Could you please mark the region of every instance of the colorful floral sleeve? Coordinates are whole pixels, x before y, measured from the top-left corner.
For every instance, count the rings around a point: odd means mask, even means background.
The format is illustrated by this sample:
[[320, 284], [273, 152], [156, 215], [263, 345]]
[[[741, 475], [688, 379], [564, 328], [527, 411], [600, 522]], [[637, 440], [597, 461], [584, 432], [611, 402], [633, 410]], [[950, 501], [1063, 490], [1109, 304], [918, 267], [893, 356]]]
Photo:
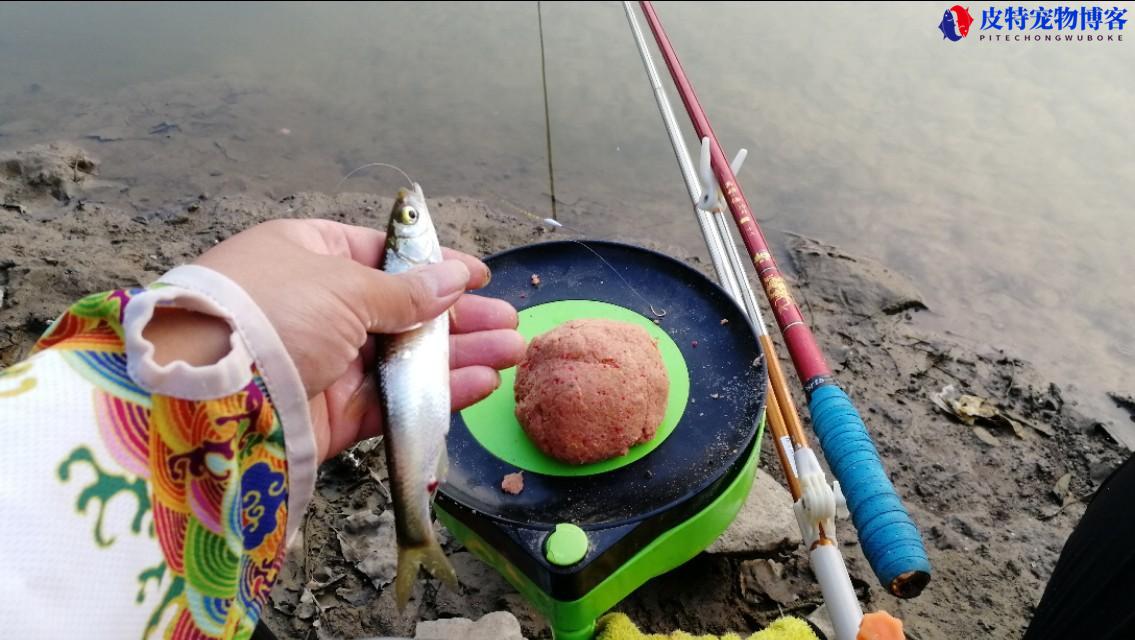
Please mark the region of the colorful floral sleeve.
[[[7, 576], [0, 589], [5, 625], [13, 637], [234, 638], [250, 637], [280, 568], [289, 532], [294, 531], [310, 494], [314, 463], [302, 430], [311, 426], [293, 410], [306, 404], [294, 369], [263, 369], [264, 338], [250, 337], [252, 321], [236, 318], [220, 296], [174, 287], [107, 292], [84, 298], [56, 321], [38, 343], [32, 358], [0, 372], [0, 427], [5, 433], [0, 458], [0, 560]], [[211, 370], [155, 370], [140, 333], [156, 305], [188, 306], [192, 308], [204, 308], [229, 319], [234, 328], [233, 351]], [[301, 394], [302, 404], [289, 397], [292, 425], [285, 425], [272, 393]], [[303, 467], [297, 487], [290, 466]], [[181, 384], [186, 393], [169, 393]]]

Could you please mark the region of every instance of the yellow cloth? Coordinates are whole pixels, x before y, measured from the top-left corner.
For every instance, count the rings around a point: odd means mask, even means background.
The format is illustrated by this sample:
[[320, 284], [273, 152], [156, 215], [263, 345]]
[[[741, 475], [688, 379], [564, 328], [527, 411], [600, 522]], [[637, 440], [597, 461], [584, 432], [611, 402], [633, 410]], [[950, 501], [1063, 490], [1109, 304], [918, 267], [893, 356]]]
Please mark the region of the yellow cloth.
[[[700, 635], [695, 636], [679, 631], [669, 634], [646, 634], [639, 630], [625, 614], [615, 613], [603, 617], [598, 621], [596, 640], [742, 640], [741, 636], [732, 633], [721, 636]], [[749, 636], [746, 640], [819, 640], [807, 624], [798, 618], [790, 617], [781, 617], [765, 629]]]

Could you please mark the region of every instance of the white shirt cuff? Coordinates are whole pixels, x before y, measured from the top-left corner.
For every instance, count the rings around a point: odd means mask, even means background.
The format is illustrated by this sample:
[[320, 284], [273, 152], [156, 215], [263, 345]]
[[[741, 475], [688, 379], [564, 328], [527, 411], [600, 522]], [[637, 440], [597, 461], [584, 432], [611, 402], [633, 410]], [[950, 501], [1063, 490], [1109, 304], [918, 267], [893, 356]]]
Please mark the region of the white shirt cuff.
[[[249, 382], [251, 363], [256, 362], [283, 428], [288, 468], [288, 498], [287, 537], [289, 541], [299, 527], [313, 494], [318, 462], [306, 391], [298, 372], [280, 337], [260, 308], [240, 286], [219, 272], [197, 265], [187, 265], [175, 268], [159, 278], [157, 286], [133, 297], [123, 319], [129, 373], [136, 382], [152, 392], [192, 400], [215, 398], [235, 393]], [[180, 361], [160, 367], [153, 358], [154, 346], [141, 334], [158, 306], [175, 307], [213, 315], [226, 320], [234, 330], [230, 342], [230, 352], [215, 364], [201, 367], [191, 367]]]

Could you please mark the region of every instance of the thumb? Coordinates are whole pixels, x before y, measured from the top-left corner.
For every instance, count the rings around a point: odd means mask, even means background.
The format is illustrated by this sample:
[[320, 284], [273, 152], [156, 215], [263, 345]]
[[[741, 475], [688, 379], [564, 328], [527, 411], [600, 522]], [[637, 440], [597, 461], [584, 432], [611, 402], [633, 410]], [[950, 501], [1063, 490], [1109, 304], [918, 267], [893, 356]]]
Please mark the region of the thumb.
[[395, 333], [439, 316], [452, 306], [469, 285], [471, 276], [469, 269], [463, 262], [456, 260], [448, 260], [428, 265], [396, 275], [358, 265], [364, 273], [364, 290], [361, 297], [365, 308], [364, 320], [369, 333]]

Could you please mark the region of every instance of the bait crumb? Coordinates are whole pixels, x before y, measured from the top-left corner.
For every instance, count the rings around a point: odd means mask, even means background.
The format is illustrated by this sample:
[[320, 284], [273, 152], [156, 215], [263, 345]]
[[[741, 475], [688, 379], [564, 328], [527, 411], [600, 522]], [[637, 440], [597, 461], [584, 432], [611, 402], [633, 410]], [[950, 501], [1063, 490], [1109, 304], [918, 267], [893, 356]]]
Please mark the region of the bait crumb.
[[661, 323], [660, 319], [656, 318], [652, 319], [653, 323], [660, 326], [661, 324]]
[[710, 393], [710, 397], [715, 400], [720, 398], [720, 394], [716, 393], [712, 393], [711, 395]]
[[525, 299], [527, 296], [527, 294], [523, 293], [521, 293], [517, 296], [521, 299]]
[[540, 285], [541, 281], [540, 277], [536, 274], [532, 274], [531, 277], [531, 282], [532, 286], [536, 287]]
[[523, 476], [523, 471], [519, 472], [511, 473], [504, 476], [501, 485], [501, 490], [512, 495], [517, 495], [523, 491], [524, 487]]
[[697, 348], [699, 343], [698, 342], [697, 340], [693, 340], [691, 343], [692, 348]]
[[729, 320], [725, 318], [722, 318], [720, 321], [720, 325], [724, 326], [725, 325], [729, 324]]

